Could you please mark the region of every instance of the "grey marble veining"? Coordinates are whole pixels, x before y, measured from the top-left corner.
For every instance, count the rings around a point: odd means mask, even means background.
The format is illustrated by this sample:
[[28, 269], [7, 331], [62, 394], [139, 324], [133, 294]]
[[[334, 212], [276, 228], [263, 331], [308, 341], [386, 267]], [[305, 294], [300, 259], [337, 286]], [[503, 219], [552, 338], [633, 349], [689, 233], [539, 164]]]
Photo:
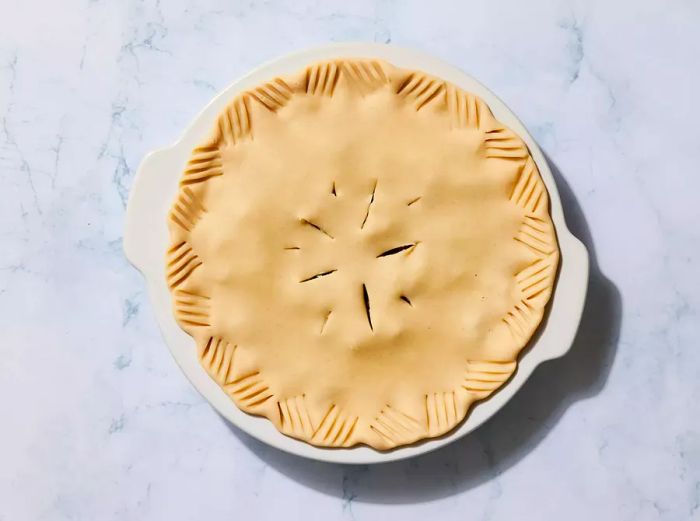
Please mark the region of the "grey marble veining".
[[[0, 22], [0, 295], [0, 416], [4, 419], [0, 449], [0, 520], [298, 519], [394, 520], [432, 519], [459, 520], [700, 520], [700, 318], [700, 203], [698, 24], [700, 5], [689, 0], [477, 2], [320, 1], [200, 2], [181, 0], [3, 1]], [[229, 426], [197, 395], [176, 366], [159, 336], [141, 278], [123, 259], [121, 238], [125, 203], [136, 167], [147, 151], [169, 144], [214, 94], [256, 64], [294, 49], [346, 40], [378, 41], [419, 48], [460, 66], [494, 90], [530, 128], [553, 164], [571, 227], [593, 253], [590, 294], [579, 336], [569, 356], [543, 365], [504, 410], [476, 433], [435, 453], [412, 460], [380, 466], [343, 467], [305, 461], [264, 446]]]

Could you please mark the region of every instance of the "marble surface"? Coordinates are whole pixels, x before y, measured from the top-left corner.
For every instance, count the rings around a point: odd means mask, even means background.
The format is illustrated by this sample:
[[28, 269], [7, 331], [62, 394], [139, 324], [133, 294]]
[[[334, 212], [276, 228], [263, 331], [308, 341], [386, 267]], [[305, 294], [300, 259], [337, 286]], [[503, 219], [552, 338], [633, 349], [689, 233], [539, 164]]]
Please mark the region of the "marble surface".
[[[699, 4], [690, 0], [475, 2], [332, 1], [197, 2], [184, 0], [21, 2], [1, 0], [0, 35], [0, 322], [4, 336], [0, 349], [0, 520], [321, 519], [442, 520], [700, 520], [700, 320], [700, 227], [698, 134], [700, 78]], [[554, 165], [571, 229], [584, 240], [593, 254], [590, 294], [581, 329], [570, 355], [542, 366], [505, 409], [476, 433], [435, 453], [409, 461], [381, 466], [346, 467], [309, 462], [269, 449], [226, 424], [192, 389], [172, 360], [158, 332], [140, 275], [123, 259], [121, 239], [126, 198], [136, 168], [146, 151], [170, 143], [213, 94], [258, 63], [291, 50], [331, 41], [370, 40], [420, 48], [460, 66], [497, 92], [530, 128]]]

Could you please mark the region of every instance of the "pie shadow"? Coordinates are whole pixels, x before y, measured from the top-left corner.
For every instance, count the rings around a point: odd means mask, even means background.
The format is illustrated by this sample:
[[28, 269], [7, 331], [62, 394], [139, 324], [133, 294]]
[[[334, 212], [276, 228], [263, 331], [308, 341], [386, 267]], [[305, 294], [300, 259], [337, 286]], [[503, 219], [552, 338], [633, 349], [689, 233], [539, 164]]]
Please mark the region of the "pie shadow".
[[494, 479], [516, 464], [545, 438], [571, 404], [579, 400], [597, 395], [604, 387], [616, 352], [622, 313], [622, 299], [615, 285], [600, 272], [591, 235], [582, 210], [570, 188], [555, 165], [548, 158], [562, 201], [567, 224], [571, 230], [587, 247], [590, 257], [590, 272], [587, 299], [579, 329], [571, 349], [564, 357], [541, 364], [513, 398], [492, 418], [469, 435], [433, 452], [407, 460], [376, 465], [346, 465], [317, 462], [286, 453], [259, 442], [222, 419], [250, 450], [266, 464], [299, 483], [344, 501], [344, 509], [354, 501], [374, 503], [401, 504], [418, 503], [452, 495]]

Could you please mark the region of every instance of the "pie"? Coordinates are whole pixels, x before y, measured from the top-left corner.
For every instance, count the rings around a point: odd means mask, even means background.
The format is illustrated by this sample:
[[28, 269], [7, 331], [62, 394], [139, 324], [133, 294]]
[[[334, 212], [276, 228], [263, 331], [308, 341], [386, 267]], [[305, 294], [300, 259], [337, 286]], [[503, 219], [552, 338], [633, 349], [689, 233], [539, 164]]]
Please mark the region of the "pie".
[[460, 424], [473, 404], [497, 391], [515, 373], [518, 357], [540, 324], [555, 281], [559, 253], [545, 186], [525, 144], [516, 134], [497, 121], [484, 101], [438, 78], [376, 60], [339, 59], [311, 65], [294, 76], [276, 78], [236, 96], [218, 117], [212, 130], [193, 151], [180, 179], [178, 193], [169, 214], [170, 245], [166, 255], [166, 274], [177, 322], [195, 341], [202, 366], [243, 412], [267, 417], [282, 433], [322, 447], [351, 447], [362, 443], [381, 451], [443, 434]]

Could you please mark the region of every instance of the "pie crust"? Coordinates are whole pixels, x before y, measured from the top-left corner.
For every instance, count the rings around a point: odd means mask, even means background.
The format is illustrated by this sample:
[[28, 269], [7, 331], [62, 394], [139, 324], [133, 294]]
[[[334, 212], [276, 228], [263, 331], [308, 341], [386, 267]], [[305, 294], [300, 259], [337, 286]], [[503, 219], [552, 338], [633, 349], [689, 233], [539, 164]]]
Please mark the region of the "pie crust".
[[498, 122], [481, 99], [437, 78], [419, 72], [400, 69], [382, 61], [339, 59], [311, 65], [293, 77], [278, 78], [236, 96], [218, 118], [210, 136], [194, 149], [180, 181], [178, 194], [169, 214], [170, 246], [166, 255], [166, 275], [178, 324], [195, 339], [202, 365], [242, 411], [267, 417], [281, 432], [321, 447], [349, 447], [361, 443], [383, 450], [444, 434], [464, 419], [471, 405], [497, 391], [515, 371], [518, 356], [540, 324], [554, 284], [559, 255], [546, 189], [522, 139]]

